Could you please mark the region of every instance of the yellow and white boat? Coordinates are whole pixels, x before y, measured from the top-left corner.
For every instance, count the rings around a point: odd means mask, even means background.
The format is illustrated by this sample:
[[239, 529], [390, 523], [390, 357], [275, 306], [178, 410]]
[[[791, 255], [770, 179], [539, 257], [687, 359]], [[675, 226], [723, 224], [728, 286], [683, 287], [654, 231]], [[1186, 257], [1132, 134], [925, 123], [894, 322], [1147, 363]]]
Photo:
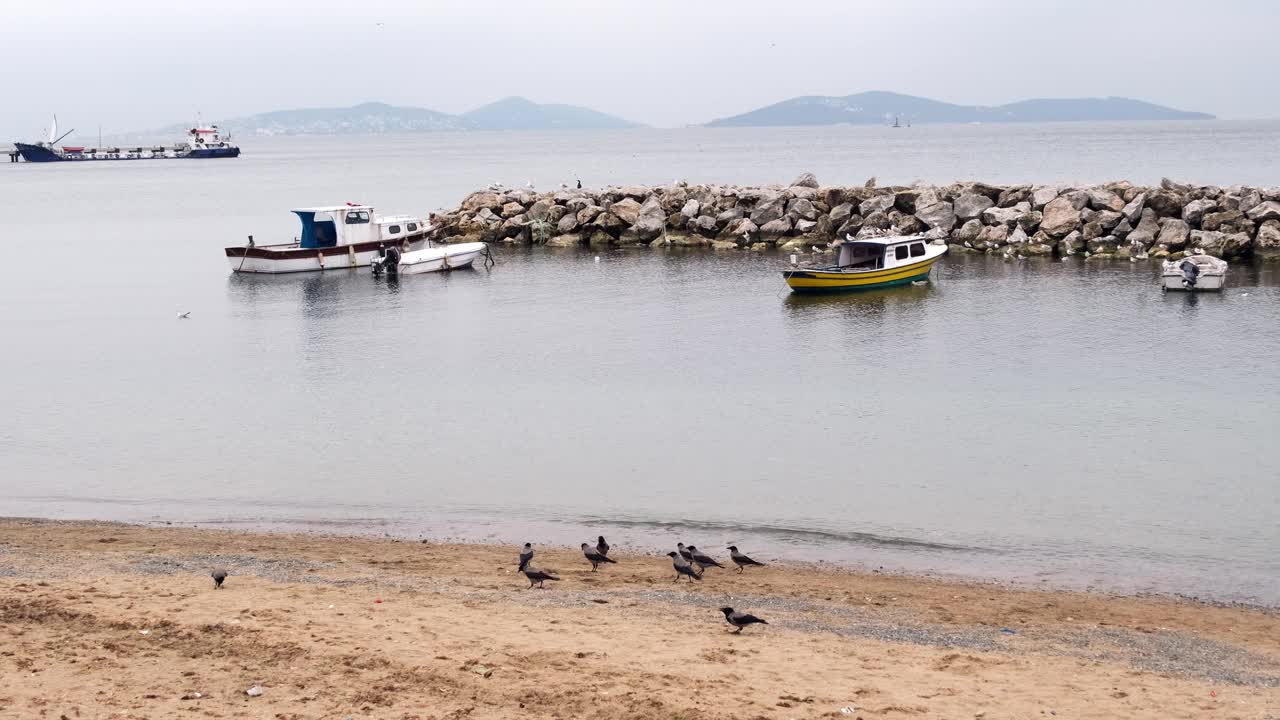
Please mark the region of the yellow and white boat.
[[855, 290], [881, 288], [927, 280], [933, 264], [948, 251], [946, 245], [933, 245], [927, 239], [919, 236], [890, 236], [843, 241], [838, 247], [836, 264], [830, 266], [816, 267], [794, 267], [781, 272], [792, 291], [801, 293]]

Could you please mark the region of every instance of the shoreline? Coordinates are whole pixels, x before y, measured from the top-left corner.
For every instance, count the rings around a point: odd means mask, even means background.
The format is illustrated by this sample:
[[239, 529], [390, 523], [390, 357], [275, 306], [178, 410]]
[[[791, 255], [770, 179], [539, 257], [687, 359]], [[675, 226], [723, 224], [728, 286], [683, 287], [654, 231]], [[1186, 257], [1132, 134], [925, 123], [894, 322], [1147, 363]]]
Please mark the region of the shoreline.
[[[1167, 718], [1216, 716], [1264, 719], [1280, 711], [1280, 618], [1274, 610], [1218, 606], [1186, 600], [1027, 589], [959, 581], [780, 564], [745, 572], [710, 570], [701, 583], [673, 584], [667, 559], [615, 550], [619, 562], [593, 573], [578, 551], [539, 548], [535, 566], [559, 569], [561, 581], [533, 591], [514, 569], [517, 547], [93, 522], [0, 519], [0, 626], [7, 646], [0, 667], [23, 682], [0, 684], [0, 718], [91, 711], [88, 717], [171, 717], [192, 709], [210, 716], [459, 718], [542, 717], [712, 718], [1032, 716]], [[760, 615], [771, 624], [731, 635], [716, 609], [724, 603]], [[208, 574], [219, 563], [232, 572], [225, 589], [214, 592]], [[265, 690], [259, 698], [244, 695], [255, 683]]]
[[[1151, 586], [1152, 580], [1126, 585], [1056, 570], [1052, 579], [1043, 576], [1048, 573], [1031, 567], [999, 573], [977, 569], [945, 569], [945, 558], [937, 557], [937, 562], [905, 563], [902, 557], [882, 550], [866, 550], [876, 558], [848, 557], [834, 559], [804, 560], [771, 552], [776, 546], [748, 541], [757, 557], [777, 566], [809, 571], [945, 582], [1015, 591], [1079, 593], [1108, 598], [1184, 602], [1210, 607], [1243, 609], [1280, 614], [1280, 605], [1259, 599], [1205, 595], [1178, 589], [1140, 589], [1139, 585]], [[354, 539], [482, 548], [517, 548], [523, 540], [532, 540], [536, 546], [575, 554], [577, 550], [565, 535], [573, 530], [556, 531], [554, 539], [545, 534], [546, 527], [521, 534], [519, 539], [495, 537], [490, 531], [485, 538], [457, 527], [445, 532], [409, 532], [407, 527], [364, 526], [357, 522], [337, 520], [307, 521], [218, 521], [116, 520], [31, 516], [0, 516], [0, 523], [24, 523], [77, 526], [97, 525], [157, 529], [188, 529], [202, 532], [290, 537], [311, 537], [328, 541]], [[629, 554], [665, 562], [664, 552], [679, 540], [673, 533], [668, 542], [660, 543], [652, 536], [636, 541], [635, 535], [627, 536], [621, 545]], [[625, 536], [606, 522], [599, 526], [615, 543]], [[690, 529], [683, 535], [707, 539], [708, 532]], [[825, 549], [816, 547], [812, 550], [821, 554]], [[726, 552], [716, 544], [716, 551]]]

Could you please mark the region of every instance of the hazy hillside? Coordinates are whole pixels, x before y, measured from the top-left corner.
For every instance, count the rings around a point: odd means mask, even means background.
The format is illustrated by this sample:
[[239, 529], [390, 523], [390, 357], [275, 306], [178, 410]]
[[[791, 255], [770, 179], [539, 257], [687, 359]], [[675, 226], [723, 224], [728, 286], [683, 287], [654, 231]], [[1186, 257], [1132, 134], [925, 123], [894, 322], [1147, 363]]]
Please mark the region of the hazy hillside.
[[1123, 121], [1197, 119], [1212, 119], [1213, 115], [1182, 111], [1126, 98], [1037, 99], [996, 106], [963, 106], [925, 98], [880, 91], [872, 91], [842, 97], [808, 96], [794, 98], [748, 112], [710, 122], [710, 127], [785, 126], [891, 123], [897, 117], [903, 122], [926, 123], [1096, 121]]
[[539, 104], [520, 97], [509, 97], [463, 114], [459, 117], [471, 128], [485, 130], [597, 129], [637, 127], [636, 123], [584, 107], [559, 104]]

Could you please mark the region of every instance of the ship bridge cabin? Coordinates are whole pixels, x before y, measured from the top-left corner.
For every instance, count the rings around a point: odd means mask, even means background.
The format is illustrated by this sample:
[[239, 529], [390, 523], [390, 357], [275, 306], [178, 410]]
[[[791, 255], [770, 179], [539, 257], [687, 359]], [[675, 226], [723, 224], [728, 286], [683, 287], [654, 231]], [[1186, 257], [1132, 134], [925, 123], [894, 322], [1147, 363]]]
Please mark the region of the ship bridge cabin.
[[835, 267], [842, 269], [878, 270], [899, 267], [922, 261], [929, 254], [926, 239], [918, 237], [887, 237], [848, 241], [840, 244]]

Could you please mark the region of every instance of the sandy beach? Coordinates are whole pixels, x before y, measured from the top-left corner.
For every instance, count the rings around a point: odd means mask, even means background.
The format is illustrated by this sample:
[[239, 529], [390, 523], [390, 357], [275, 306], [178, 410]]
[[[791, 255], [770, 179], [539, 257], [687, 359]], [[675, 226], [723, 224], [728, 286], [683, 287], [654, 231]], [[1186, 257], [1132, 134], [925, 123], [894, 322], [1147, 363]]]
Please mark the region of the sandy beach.
[[[777, 718], [1280, 718], [1280, 614], [1272, 610], [1213, 606], [1185, 601], [1057, 592], [772, 564], [743, 573], [711, 569], [701, 583], [674, 583], [669, 559], [614, 549], [618, 562], [595, 573], [577, 550], [539, 548], [535, 565], [558, 570], [562, 580], [533, 591], [515, 569], [517, 548], [178, 528], [10, 519], [0, 523], [0, 717], [7, 718], [504, 718], [621, 718], [646, 719]], [[770, 622], [733, 635], [716, 608], [727, 605], [754, 613]], [[208, 572], [218, 565], [231, 571], [224, 590], [215, 590]]]

